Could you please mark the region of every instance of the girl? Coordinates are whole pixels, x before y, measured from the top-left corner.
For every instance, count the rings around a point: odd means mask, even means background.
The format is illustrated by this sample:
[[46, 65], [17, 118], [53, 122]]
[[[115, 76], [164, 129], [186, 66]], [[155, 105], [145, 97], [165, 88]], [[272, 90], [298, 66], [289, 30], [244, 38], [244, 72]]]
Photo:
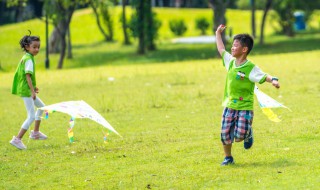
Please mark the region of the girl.
[[20, 46], [26, 53], [22, 58], [16, 70], [14, 77], [12, 88], [12, 94], [20, 96], [23, 100], [28, 114], [27, 118], [22, 125], [18, 135], [13, 137], [9, 144], [11, 144], [19, 149], [26, 149], [26, 147], [21, 140], [22, 138], [35, 119], [35, 126], [33, 131], [31, 131], [30, 136], [31, 139], [38, 139], [42, 140], [47, 139], [47, 136], [40, 132], [39, 128], [41, 120], [42, 110], [37, 110], [35, 114], [34, 106], [38, 107], [42, 107], [46, 105], [41, 101], [41, 99], [35, 95], [39, 90], [36, 86], [36, 77], [34, 56], [38, 54], [40, 47], [40, 38], [37, 36], [31, 36], [31, 30], [30, 34], [23, 37], [20, 41]]

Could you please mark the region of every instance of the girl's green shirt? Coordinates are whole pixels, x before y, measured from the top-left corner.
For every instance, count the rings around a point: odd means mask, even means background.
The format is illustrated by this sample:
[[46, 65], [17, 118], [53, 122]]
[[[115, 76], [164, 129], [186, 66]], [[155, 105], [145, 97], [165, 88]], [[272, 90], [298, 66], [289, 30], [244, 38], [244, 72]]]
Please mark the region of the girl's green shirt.
[[[29, 53], [26, 53], [22, 58], [18, 65], [17, 69], [16, 69], [13, 81], [11, 93], [22, 97], [30, 97], [31, 95], [31, 90], [27, 82], [26, 74], [28, 73], [31, 75], [31, 79], [33, 87], [36, 88], [36, 80], [35, 63], [33, 55]], [[31, 60], [33, 65], [33, 71], [27, 70], [25, 69], [25, 65], [28, 60]]]

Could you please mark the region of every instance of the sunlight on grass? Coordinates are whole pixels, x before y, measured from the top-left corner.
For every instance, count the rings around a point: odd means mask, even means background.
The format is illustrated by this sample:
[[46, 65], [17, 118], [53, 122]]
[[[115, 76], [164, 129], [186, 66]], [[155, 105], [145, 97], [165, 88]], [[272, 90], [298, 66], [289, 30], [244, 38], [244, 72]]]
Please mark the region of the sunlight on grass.
[[[103, 138], [107, 130], [98, 124], [88, 119], [77, 119], [74, 128], [75, 143], [69, 144], [67, 133], [70, 116], [62, 113], [50, 113], [48, 119], [42, 121], [41, 130], [50, 137], [45, 141], [28, 140], [29, 131], [23, 139], [28, 149], [24, 151], [20, 151], [10, 145], [9, 141], [18, 131], [26, 116], [23, 100], [10, 94], [14, 70], [22, 54], [18, 42], [20, 38], [31, 25], [39, 29], [40, 36], [42, 40], [44, 29], [42, 21], [36, 20], [1, 27], [0, 46], [4, 51], [0, 52], [0, 64], [3, 69], [0, 73], [0, 113], [1, 117], [0, 132], [1, 153], [0, 162], [1, 178], [0, 189], [203, 189], [262, 189], [316, 189], [319, 185], [320, 170], [317, 157], [320, 151], [317, 145], [320, 137], [319, 118], [317, 111], [317, 105], [320, 95], [319, 75], [320, 34], [314, 33], [302, 33], [293, 38], [281, 36], [272, 36], [272, 28], [267, 29], [269, 35], [265, 46], [256, 45], [249, 58], [264, 71], [280, 78], [281, 88], [277, 91], [269, 84], [258, 85], [261, 90], [290, 108], [292, 113], [285, 109], [273, 109], [282, 120], [279, 124], [268, 120], [255, 102], [254, 136], [255, 142], [251, 150], [243, 150], [243, 143], [236, 143], [233, 148], [236, 165], [221, 168], [220, 164], [224, 156], [220, 140], [220, 125], [222, 110], [221, 104], [226, 72], [217, 56], [214, 44], [171, 44], [168, 40], [173, 36], [162, 28], [157, 51], [142, 56], [136, 55], [136, 45], [124, 46], [119, 42], [103, 43], [95, 24], [93, 14], [89, 9], [76, 12], [72, 25], [73, 51], [75, 57], [71, 60], [65, 60], [65, 70], [55, 70], [59, 55], [50, 55], [51, 70], [44, 70], [44, 47], [36, 58], [37, 64], [37, 84], [40, 90], [39, 96], [47, 105], [59, 102], [73, 100], [84, 100], [101, 114], [124, 138], [111, 133], [107, 144]], [[210, 18], [213, 11], [198, 9], [155, 9], [163, 18], [163, 23], [167, 22], [171, 14], [190, 16], [188, 24], [193, 25], [193, 17], [200, 15]], [[235, 32], [248, 32], [250, 12], [228, 10], [229, 21]], [[241, 15], [249, 21], [242, 22], [234, 15]], [[193, 30], [186, 35], [197, 35], [197, 31]]]
[[[317, 160], [307, 156], [320, 151], [316, 146], [311, 146], [319, 137], [319, 123], [313, 110], [314, 103], [319, 97], [319, 86], [313, 85], [319, 75], [314, 58], [320, 53], [320, 51], [251, 56], [251, 59], [267, 72], [273, 73], [280, 78], [282, 87], [278, 92], [269, 85], [260, 85], [260, 89], [291, 108], [293, 112], [282, 109], [274, 110], [283, 121], [279, 123], [273, 123], [267, 119], [255, 104], [255, 143], [253, 149], [245, 152], [241, 144], [235, 144], [234, 149], [236, 165], [225, 168], [219, 166], [223, 156], [219, 138], [221, 103], [225, 73], [220, 60], [204, 60], [145, 65], [141, 64], [71, 69], [56, 71], [38, 71], [39, 95], [47, 104], [70, 100], [84, 100], [104, 116], [123, 137], [122, 139], [111, 133], [108, 144], [104, 144], [103, 137], [106, 130], [97, 124], [88, 120], [77, 120], [74, 130], [76, 142], [70, 145], [67, 136], [68, 121], [70, 118], [66, 114], [51, 113], [48, 120], [43, 120], [42, 129], [50, 138], [45, 141], [32, 141], [25, 137], [24, 141], [28, 147], [28, 151], [20, 151], [13, 148], [8, 142], [17, 131], [25, 116], [23, 102], [17, 97], [10, 95], [12, 73], [2, 73], [0, 88], [3, 94], [0, 98], [2, 115], [9, 116], [2, 118], [0, 132], [3, 136], [0, 141], [3, 145], [1, 149], [2, 154], [1, 161], [2, 176], [6, 180], [1, 183], [0, 188], [21, 188], [21, 185], [38, 189], [46, 188], [48, 183], [52, 188], [81, 189], [92, 188], [96, 189], [108, 187], [112, 189], [143, 188], [147, 186], [164, 189], [235, 188], [239, 186], [250, 189], [265, 188], [277, 189], [301, 187], [310, 188], [317, 184], [319, 168], [316, 164]], [[38, 179], [31, 183], [27, 178], [32, 176]], [[20, 180], [14, 177], [24, 175]], [[110, 82], [109, 77], [115, 78]], [[14, 170], [15, 176], [11, 175]]]

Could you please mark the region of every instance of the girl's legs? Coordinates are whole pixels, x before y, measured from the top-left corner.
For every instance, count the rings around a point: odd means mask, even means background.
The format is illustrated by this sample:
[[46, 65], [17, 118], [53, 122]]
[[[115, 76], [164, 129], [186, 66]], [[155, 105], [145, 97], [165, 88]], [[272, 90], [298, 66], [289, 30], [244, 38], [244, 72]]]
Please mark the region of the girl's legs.
[[22, 97], [23, 100], [27, 111], [27, 118], [22, 125], [20, 130], [17, 136], [17, 138], [21, 139], [27, 131], [34, 120], [35, 118], [35, 113], [33, 99], [30, 97]]
[[35, 113], [34, 106], [38, 107], [42, 107], [46, 105], [41, 101], [42, 100], [38, 97], [36, 97], [36, 100], [34, 100], [30, 97], [22, 97], [23, 101], [24, 101], [28, 116], [27, 117], [27, 118], [22, 125], [20, 130], [17, 136], [17, 138], [19, 138], [21, 139], [27, 131], [34, 120], [35, 120], [35, 124], [34, 131], [38, 133], [41, 121], [41, 116], [43, 112], [43, 111], [38, 109]]
[[[36, 112], [35, 117], [35, 122], [34, 131], [37, 132], [39, 131], [39, 129], [41, 122], [41, 115], [43, 114], [43, 110], [39, 110], [39, 108]], [[36, 97], [36, 101], [35, 99], [34, 104], [37, 108], [45, 106], [45, 105], [39, 97]]]

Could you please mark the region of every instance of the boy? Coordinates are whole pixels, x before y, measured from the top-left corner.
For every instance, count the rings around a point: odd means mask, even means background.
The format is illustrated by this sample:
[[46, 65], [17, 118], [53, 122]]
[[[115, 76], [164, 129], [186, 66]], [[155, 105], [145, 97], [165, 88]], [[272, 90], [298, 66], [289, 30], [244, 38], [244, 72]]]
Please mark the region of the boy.
[[226, 165], [233, 164], [234, 162], [231, 151], [233, 141], [240, 142], [244, 140], [244, 148], [247, 149], [251, 148], [253, 141], [253, 133], [252, 129], [253, 113], [254, 91], [255, 83], [257, 82], [261, 84], [267, 81], [277, 88], [281, 88], [277, 78], [270, 76], [262, 71], [250, 61], [246, 59], [253, 46], [253, 40], [251, 36], [247, 34], [239, 34], [234, 37], [230, 55], [226, 50], [221, 37], [221, 34], [225, 28], [225, 25], [220, 25], [216, 31], [216, 42], [218, 50], [223, 59], [223, 64], [227, 70], [227, 74], [224, 95], [223, 106], [225, 107], [223, 113], [221, 131], [221, 138], [225, 155], [225, 158], [221, 165]]

